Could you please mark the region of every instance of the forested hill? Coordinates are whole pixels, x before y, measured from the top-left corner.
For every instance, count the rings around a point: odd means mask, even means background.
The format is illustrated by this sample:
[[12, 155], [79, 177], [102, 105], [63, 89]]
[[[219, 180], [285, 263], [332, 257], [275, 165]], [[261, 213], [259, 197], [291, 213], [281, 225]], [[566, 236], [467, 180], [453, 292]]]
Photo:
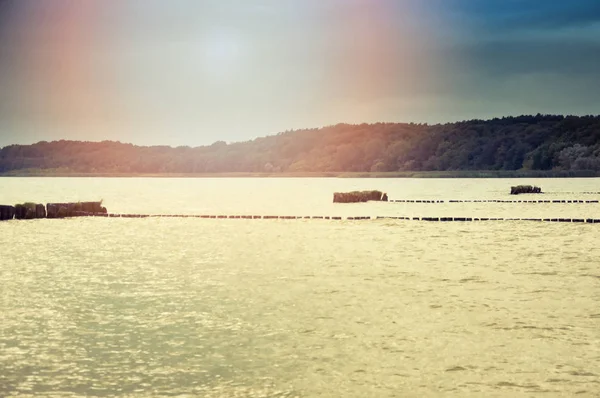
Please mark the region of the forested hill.
[[68, 141], [42, 142], [31, 145], [12, 145], [0, 149], [0, 173], [13, 173], [17, 171], [59, 170], [76, 173], [189, 173], [236, 172], [350, 172], [484, 170], [600, 170], [600, 116], [573, 117], [539, 115], [503, 118], [485, 121], [477, 120], [438, 125], [382, 123], [354, 125], [342, 124], [316, 129], [290, 131], [245, 142], [229, 144], [221, 142], [197, 148], [156, 146], [146, 147], [116, 142], [90, 142]]

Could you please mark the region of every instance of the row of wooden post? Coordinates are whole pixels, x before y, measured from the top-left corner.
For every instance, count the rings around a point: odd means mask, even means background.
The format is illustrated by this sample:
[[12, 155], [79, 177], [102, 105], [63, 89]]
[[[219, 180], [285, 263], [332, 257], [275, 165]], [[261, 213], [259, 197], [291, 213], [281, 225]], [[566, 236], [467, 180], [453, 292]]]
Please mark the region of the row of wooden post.
[[336, 216], [284, 216], [266, 215], [264, 216], [256, 215], [166, 215], [128, 214], [76, 212], [73, 217], [96, 217], [119, 218], [193, 218], [216, 219], [232, 219], [293, 220], [297, 219], [330, 220], [348, 220], [352, 221], [363, 220], [383, 219], [394, 220], [419, 221], [436, 222], [474, 222], [497, 221], [524, 221], [547, 222], [574, 223], [600, 223], [600, 219], [585, 218], [505, 218], [471, 217], [420, 217], [398, 216], [379, 216], [375, 217], [367, 216], [350, 216], [346, 217]]
[[585, 219], [581, 218], [489, 218], [457, 217], [402, 217], [380, 216], [376, 219], [394, 219], [418, 221], [441, 222], [463, 222], [486, 221], [524, 221], [547, 222], [556, 222], [579, 223], [600, 223], [600, 219], [593, 219], [589, 218]]
[[587, 204], [600, 203], [600, 200], [531, 200], [448, 200], [447, 202], [443, 200], [419, 200], [407, 199], [405, 200], [391, 200], [388, 202], [399, 203], [424, 203], [429, 204], [452, 203], [528, 203], [551, 204], [569, 203], [578, 204]]

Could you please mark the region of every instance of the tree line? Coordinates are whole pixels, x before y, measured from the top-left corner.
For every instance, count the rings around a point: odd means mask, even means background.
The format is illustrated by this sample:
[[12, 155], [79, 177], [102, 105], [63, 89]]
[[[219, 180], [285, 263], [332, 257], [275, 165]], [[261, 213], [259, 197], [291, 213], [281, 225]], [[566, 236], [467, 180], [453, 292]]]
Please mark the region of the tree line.
[[208, 146], [194, 147], [142, 146], [110, 141], [97, 142], [67, 141], [40, 142], [32, 145], [10, 145], [0, 149], [0, 173], [30, 170], [60, 170], [79, 173], [154, 173], [287, 172], [377, 172], [400, 171], [521, 170], [600, 171], [600, 116], [563, 116], [539, 115], [510, 117], [432, 125], [411, 123], [341, 124], [315, 129], [293, 130], [249, 141], [228, 144], [220, 141]]

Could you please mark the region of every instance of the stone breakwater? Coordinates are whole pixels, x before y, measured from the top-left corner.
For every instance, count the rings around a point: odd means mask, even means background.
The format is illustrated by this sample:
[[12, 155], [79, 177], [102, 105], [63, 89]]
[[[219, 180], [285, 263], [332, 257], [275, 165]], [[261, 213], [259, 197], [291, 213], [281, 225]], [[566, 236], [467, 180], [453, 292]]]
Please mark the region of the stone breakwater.
[[[201, 215], [171, 214], [154, 215], [146, 214], [126, 214], [108, 213], [107, 209], [99, 202], [50, 203], [46, 205], [29, 202], [13, 206], [9, 205], [0, 205], [0, 221], [13, 220], [26, 220], [47, 218], [54, 219], [77, 217], [137, 218], [192, 218], [215, 219], [276, 220], [330, 220], [339, 221], [346, 220], [350, 221], [381, 220], [385, 219], [392, 220], [420, 221], [433, 222], [479, 222], [502, 221], [522, 221], [600, 224], [600, 219], [590, 218], [499, 218], [487, 217], [445, 217], [369, 216], [325, 216], [321, 215], [307, 216], [277, 215], [211, 215], [207, 214]], [[473, 200], [411, 200], [389, 200], [395, 203], [426, 203], [430, 204], [451, 203], [584, 203], [599, 203], [599, 200], [541, 200], [537, 201]], [[387, 195], [377, 191], [366, 191], [370, 193], [365, 195], [360, 198], [376, 198], [387, 201]]]
[[50, 218], [62, 218], [84, 216], [106, 214], [108, 213], [106, 208], [102, 206], [102, 202], [84, 202], [62, 203], [49, 203], [45, 205], [31, 202], [13, 205], [0, 205], [0, 221], [13, 220], [11, 219], [24, 220]]
[[357, 203], [371, 201], [388, 201], [388, 197], [386, 193], [380, 191], [374, 190], [372, 191], [362, 191], [344, 192], [338, 192], [334, 193], [333, 200], [334, 203]]
[[512, 195], [525, 194], [537, 194], [542, 193], [542, 191], [540, 187], [533, 186], [529, 185], [519, 185], [517, 186], [513, 186], [512, 185], [510, 194]]

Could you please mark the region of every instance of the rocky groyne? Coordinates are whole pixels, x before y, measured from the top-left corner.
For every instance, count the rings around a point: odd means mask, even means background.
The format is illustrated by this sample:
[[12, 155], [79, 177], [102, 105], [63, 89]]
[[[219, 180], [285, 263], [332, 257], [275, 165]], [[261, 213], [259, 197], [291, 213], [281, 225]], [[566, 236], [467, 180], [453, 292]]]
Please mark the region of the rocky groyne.
[[74, 203], [47, 203], [47, 218], [62, 218], [98, 214], [107, 214], [106, 208], [102, 207], [102, 202], [78, 202]]
[[96, 202], [84, 202], [62, 203], [48, 203], [47, 205], [30, 202], [13, 205], [0, 205], [0, 221], [13, 220], [11, 219], [24, 220], [51, 218], [62, 218], [84, 216], [89, 216], [107, 214], [107, 209], [102, 206], [102, 201]]
[[513, 186], [512, 185], [510, 194], [512, 195], [525, 194], [532, 194], [530, 193], [537, 194], [542, 193], [541, 188], [539, 187], [528, 185], [520, 185], [518, 186]]
[[333, 202], [336, 203], [355, 203], [371, 201], [388, 201], [388, 197], [386, 193], [380, 191], [374, 190], [372, 191], [356, 191], [344, 193], [338, 192], [334, 193]]

